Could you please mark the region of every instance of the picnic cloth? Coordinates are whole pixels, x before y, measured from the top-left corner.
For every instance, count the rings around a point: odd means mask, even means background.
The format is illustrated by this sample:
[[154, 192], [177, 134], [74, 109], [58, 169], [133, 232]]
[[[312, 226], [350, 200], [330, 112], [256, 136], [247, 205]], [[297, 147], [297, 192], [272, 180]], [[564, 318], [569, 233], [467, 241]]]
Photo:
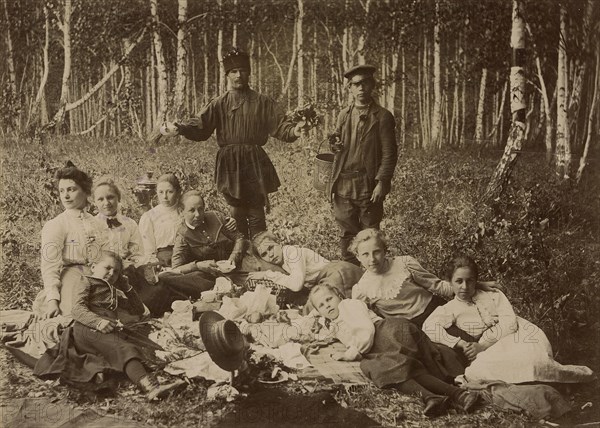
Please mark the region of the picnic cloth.
[[372, 382], [363, 373], [360, 368], [360, 362], [337, 361], [330, 357], [332, 353], [343, 353], [347, 348], [339, 342], [334, 342], [327, 346], [319, 349], [316, 353], [308, 355], [308, 359], [315, 369], [311, 370], [305, 370], [298, 374], [300, 378], [314, 378], [323, 377], [330, 380], [335, 384], [368, 384]]

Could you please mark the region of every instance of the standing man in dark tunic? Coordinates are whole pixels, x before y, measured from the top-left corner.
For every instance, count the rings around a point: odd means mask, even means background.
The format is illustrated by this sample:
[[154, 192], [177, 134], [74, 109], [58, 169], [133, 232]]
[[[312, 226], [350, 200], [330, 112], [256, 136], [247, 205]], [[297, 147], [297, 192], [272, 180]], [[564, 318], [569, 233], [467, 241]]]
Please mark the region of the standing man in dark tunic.
[[217, 154], [215, 169], [215, 180], [218, 191], [222, 193], [230, 209], [232, 217], [236, 220], [239, 231], [247, 238], [266, 230], [265, 207], [269, 193], [275, 192], [281, 183], [271, 161], [262, 147], [266, 144], [269, 136], [288, 142], [295, 141], [301, 134], [303, 123], [295, 124], [286, 119], [283, 113], [277, 106], [274, 100], [249, 88], [250, 62], [247, 54], [235, 48], [223, 58], [224, 68], [230, 87], [226, 93], [214, 99], [200, 111], [199, 117], [186, 120], [180, 123], [166, 124], [160, 130], [165, 135], [179, 134], [193, 141], [206, 141], [216, 129], [217, 142], [220, 148]]
[[397, 148], [395, 132], [395, 122], [392, 113], [376, 103], [372, 95], [375, 85], [374, 73], [376, 69], [373, 65], [357, 65], [345, 72], [344, 76], [348, 81], [348, 86], [353, 99], [352, 103], [341, 111], [337, 119], [336, 131], [341, 143], [341, 148], [332, 146], [332, 150], [336, 152], [328, 192], [332, 199], [334, 216], [341, 230], [340, 244], [342, 260], [358, 264], [357, 258], [347, 249], [358, 232], [367, 228], [378, 228], [383, 216], [383, 200], [390, 191], [392, 178], [397, 161]]

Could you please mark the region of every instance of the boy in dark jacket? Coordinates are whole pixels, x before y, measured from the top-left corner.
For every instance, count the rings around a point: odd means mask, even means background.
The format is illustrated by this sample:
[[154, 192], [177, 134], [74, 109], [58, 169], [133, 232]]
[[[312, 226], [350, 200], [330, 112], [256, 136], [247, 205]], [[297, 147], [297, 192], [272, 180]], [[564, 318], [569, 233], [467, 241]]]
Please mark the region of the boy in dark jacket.
[[338, 116], [336, 131], [340, 139], [341, 147], [332, 148], [336, 152], [328, 193], [332, 199], [334, 216], [341, 229], [340, 244], [342, 259], [357, 264], [356, 258], [348, 250], [349, 244], [359, 231], [368, 228], [378, 228], [383, 216], [383, 202], [391, 187], [391, 183], [398, 156], [395, 132], [395, 122], [392, 113], [376, 103], [372, 95], [375, 85], [374, 73], [376, 69], [373, 65], [362, 64], [351, 68], [344, 74], [354, 102], [342, 110]]

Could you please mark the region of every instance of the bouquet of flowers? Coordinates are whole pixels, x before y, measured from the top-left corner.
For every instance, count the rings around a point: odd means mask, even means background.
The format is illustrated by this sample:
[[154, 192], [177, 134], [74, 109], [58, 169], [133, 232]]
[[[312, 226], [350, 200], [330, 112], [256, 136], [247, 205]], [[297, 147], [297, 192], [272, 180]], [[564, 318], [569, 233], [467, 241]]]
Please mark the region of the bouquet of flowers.
[[308, 130], [313, 128], [320, 124], [321, 119], [315, 110], [313, 105], [309, 103], [290, 112], [288, 112], [287, 116], [293, 123], [297, 123], [304, 122], [305, 124], [304, 128]]

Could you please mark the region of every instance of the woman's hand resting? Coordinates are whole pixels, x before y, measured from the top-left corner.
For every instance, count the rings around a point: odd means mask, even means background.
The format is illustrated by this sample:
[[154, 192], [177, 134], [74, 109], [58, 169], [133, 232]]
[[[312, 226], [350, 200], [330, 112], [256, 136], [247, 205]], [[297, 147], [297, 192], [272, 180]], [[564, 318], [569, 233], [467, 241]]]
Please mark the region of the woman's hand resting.
[[218, 266], [215, 261], [216, 260], [207, 260], [203, 261], [200, 261], [196, 262], [196, 269], [216, 276], [220, 276], [221, 274], [220, 269], [219, 271]]
[[61, 311], [59, 307], [59, 301], [54, 299], [53, 300], [49, 300], [47, 303], [47, 308], [45, 312], [40, 316], [38, 316], [35, 318], [44, 320], [45, 319], [53, 318], [61, 314]]
[[96, 328], [96, 330], [102, 333], [108, 333], [113, 332], [117, 324], [110, 320], [106, 320], [106, 319], [99, 322]]
[[467, 342], [461, 339], [460, 339], [455, 346], [456, 348], [460, 349], [470, 362], [471, 361], [475, 360], [478, 354], [483, 351], [487, 349], [484, 345], [476, 342], [472, 343]]

